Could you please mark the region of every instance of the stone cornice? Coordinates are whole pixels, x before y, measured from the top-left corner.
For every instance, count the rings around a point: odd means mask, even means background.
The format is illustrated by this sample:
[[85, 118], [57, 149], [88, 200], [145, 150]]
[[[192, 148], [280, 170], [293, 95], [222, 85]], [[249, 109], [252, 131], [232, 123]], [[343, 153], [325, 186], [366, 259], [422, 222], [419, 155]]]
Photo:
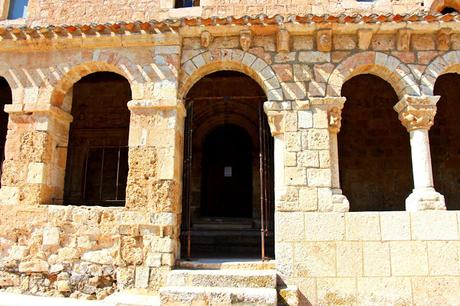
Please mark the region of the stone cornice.
[[172, 99], [166, 99], [150, 100], [147, 99], [143, 100], [132, 100], [127, 103], [128, 109], [133, 112], [139, 111], [154, 110], [177, 110], [179, 114], [185, 115], [186, 113], [184, 104], [182, 100]]
[[429, 130], [434, 123], [434, 119], [437, 110], [436, 105], [441, 96], [409, 96], [405, 95], [394, 107], [394, 111], [398, 112], [398, 117], [401, 122], [406, 128], [408, 132], [419, 129], [424, 129]]
[[45, 104], [37, 103], [35, 104], [6, 104], [4, 108], [5, 112], [11, 115], [18, 115], [39, 114], [52, 115], [56, 119], [69, 123], [73, 121], [73, 116], [59, 108], [49, 104]]

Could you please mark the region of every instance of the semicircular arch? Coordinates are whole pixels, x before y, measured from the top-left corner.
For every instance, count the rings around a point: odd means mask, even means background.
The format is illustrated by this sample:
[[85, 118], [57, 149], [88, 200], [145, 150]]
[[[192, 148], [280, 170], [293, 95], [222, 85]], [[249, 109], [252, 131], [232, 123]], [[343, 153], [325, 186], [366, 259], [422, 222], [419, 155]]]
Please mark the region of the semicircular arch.
[[428, 95], [433, 95], [434, 86], [436, 81], [439, 76], [448, 73], [456, 73], [460, 74], [460, 51], [451, 51], [435, 58], [431, 62], [426, 68], [423, 73], [421, 79], [421, 90], [423, 94]]
[[400, 99], [405, 95], [411, 95], [416, 96], [420, 95], [420, 91], [417, 82], [410, 69], [396, 57], [379, 52], [362, 52], [352, 55], [344, 60], [333, 70], [328, 79], [326, 92], [328, 96], [340, 96], [342, 87], [345, 82], [355, 76], [362, 74], [372, 74], [381, 78], [389, 83], [393, 88]]
[[227, 70], [240, 72], [255, 80], [264, 91], [269, 101], [283, 101], [283, 93], [278, 79], [271, 66], [262, 59], [250, 53], [245, 52], [241, 50], [227, 50], [219, 53], [218, 57], [212, 57], [209, 51], [197, 55], [184, 62], [181, 66], [181, 74], [178, 93], [178, 99], [184, 99], [191, 88], [201, 79], [205, 76], [214, 72]]
[[69, 70], [60, 78], [53, 83], [53, 90], [51, 94], [51, 104], [55, 106], [60, 107], [64, 104], [64, 100], [65, 96], [73, 86], [76, 83], [84, 77], [91, 74], [99, 72], [111, 72], [117, 74], [126, 79], [129, 83], [132, 91], [133, 80], [130, 74], [126, 73], [122, 68], [114, 64], [109, 63], [105, 62], [86, 62], [74, 66]]

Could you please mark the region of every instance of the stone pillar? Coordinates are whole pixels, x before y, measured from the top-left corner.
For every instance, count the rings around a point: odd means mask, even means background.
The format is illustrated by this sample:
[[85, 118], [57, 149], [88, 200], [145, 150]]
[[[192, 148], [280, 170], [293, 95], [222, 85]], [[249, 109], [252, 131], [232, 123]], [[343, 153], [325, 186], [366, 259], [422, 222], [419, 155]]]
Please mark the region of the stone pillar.
[[433, 124], [436, 111], [436, 104], [440, 97], [438, 96], [423, 96], [419, 97], [411, 96], [405, 96], [393, 107], [399, 114], [399, 119], [410, 134], [410, 139], [414, 187], [413, 191], [406, 200], [406, 211], [433, 210], [446, 210], [444, 196], [435, 191], [433, 181], [429, 137], [428, 131]]
[[1, 202], [7, 204], [58, 204], [63, 197], [67, 147], [69, 127], [73, 116], [50, 104], [37, 104], [13, 104], [5, 106], [5, 112], [9, 113], [9, 119], [7, 139], [5, 149], [5, 160], [3, 165], [2, 184], [0, 195]]
[[151, 281], [159, 283], [149, 285], [153, 287], [160, 286], [167, 270], [173, 267], [175, 260], [179, 255], [179, 240], [181, 208], [183, 137], [185, 111], [182, 101], [172, 100], [133, 100], [127, 103], [131, 113], [129, 137], [129, 170], [126, 194], [126, 208], [130, 210], [148, 211], [151, 215], [152, 224], [171, 229], [154, 235], [150, 257], [161, 259], [161, 266], [151, 266]]
[[341, 126], [341, 114], [346, 98], [344, 97], [327, 97], [325, 98], [312, 98], [311, 101], [312, 106], [321, 109], [326, 112], [327, 118], [327, 125], [329, 132], [329, 146], [330, 158], [331, 180], [332, 202], [332, 207], [330, 207], [329, 211], [342, 212], [348, 212], [350, 207], [348, 199], [343, 194], [340, 186], [339, 169], [339, 159], [337, 135], [339, 133]]

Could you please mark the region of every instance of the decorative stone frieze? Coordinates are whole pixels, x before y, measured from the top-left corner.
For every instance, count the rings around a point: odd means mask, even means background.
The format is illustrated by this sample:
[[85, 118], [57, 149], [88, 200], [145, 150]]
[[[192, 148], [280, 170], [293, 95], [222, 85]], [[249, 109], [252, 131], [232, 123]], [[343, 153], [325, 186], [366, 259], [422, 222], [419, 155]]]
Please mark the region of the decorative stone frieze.
[[212, 34], [208, 31], [203, 31], [202, 33], [201, 31], [200, 43], [201, 41], [201, 46], [204, 48], [208, 48], [211, 43], [212, 43], [213, 39], [213, 38]]
[[440, 97], [438, 96], [422, 96], [418, 97], [408, 96], [404, 96], [402, 100], [397, 103], [394, 108], [399, 114], [399, 118], [410, 134], [410, 138], [412, 165], [414, 183], [414, 187], [413, 191], [406, 200], [406, 210], [410, 211], [429, 210], [444, 210], [446, 209], [444, 196], [435, 191], [433, 180], [430, 149], [428, 132], [434, 121], [434, 117], [436, 113], [436, 104]]
[[397, 50], [402, 51], [409, 51], [410, 47], [411, 37], [411, 30], [409, 29], [400, 29], [397, 33]]
[[277, 51], [280, 52], [289, 52], [290, 48], [290, 35], [287, 29], [280, 29], [277, 36]]
[[253, 41], [251, 30], [246, 29], [240, 31], [240, 40], [239, 38], [240, 45], [243, 51], [248, 51], [252, 44], [252, 39]]
[[451, 39], [452, 28], [442, 28], [442, 29], [438, 31], [436, 39], [437, 45], [438, 50], [445, 51], [446, 51], [450, 49]]
[[369, 47], [372, 39], [373, 33], [374, 32], [370, 29], [362, 29], [357, 31], [358, 35], [358, 45], [359, 49], [363, 50], [367, 50]]
[[330, 29], [326, 29], [324, 30], [318, 30], [316, 35], [316, 39], [317, 47], [318, 51], [326, 52], [330, 52], [332, 48], [332, 30]]

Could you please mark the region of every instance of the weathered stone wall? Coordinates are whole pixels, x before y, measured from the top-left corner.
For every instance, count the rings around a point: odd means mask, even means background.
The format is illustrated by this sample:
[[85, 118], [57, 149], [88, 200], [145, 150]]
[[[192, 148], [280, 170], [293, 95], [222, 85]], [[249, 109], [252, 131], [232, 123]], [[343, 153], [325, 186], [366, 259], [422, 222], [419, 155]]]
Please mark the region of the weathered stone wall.
[[119, 289], [128, 288], [149, 289], [154, 291], [164, 284], [164, 276], [174, 262], [175, 229], [171, 224], [172, 214], [161, 215], [145, 211], [116, 208], [56, 206], [33, 206], [1, 205], [0, 210], [2, 217], [0, 224], [0, 252], [1, 256], [0, 285], [2, 289], [42, 295], [67, 296], [91, 299], [101, 299]]
[[[440, 212], [348, 213], [348, 204], [339, 191], [334, 139], [340, 128], [340, 110], [348, 104], [340, 95], [343, 83], [357, 74], [375, 74], [389, 83], [403, 102], [423, 101], [415, 109], [403, 109], [399, 117], [412, 133], [414, 126], [427, 129], [433, 122], [433, 87], [438, 76], [448, 72], [459, 72], [460, 56], [460, 30], [456, 23], [430, 25], [404, 23], [384, 28], [380, 25], [367, 25], [366, 29], [337, 24], [333, 29], [289, 24], [285, 28], [254, 26], [251, 33], [239, 26], [209, 27], [208, 35], [200, 33], [207, 27], [187, 27], [174, 34], [108, 36], [62, 40], [7, 41], [0, 46], [0, 75], [4, 75], [13, 90], [13, 105], [6, 108], [10, 117], [2, 190], [1, 249], [5, 250], [3, 258], [20, 257], [22, 262], [2, 263], [2, 270], [19, 276], [6, 275], [7, 285], [37, 269], [42, 289], [54, 279], [52, 265], [65, 263], [65, 252], [70, 248], [72, 266], [65, 271], [81, 275], [74, 278], [78, 289], [78, 279], [86, 279], [83, 288], [102, 281], [102, 287], [113, 286], [114, 273], [132, 275], [134, 269], [145, 286], [145, 275], [152, 273], [151, 289], [157, 288], [165, 275], [178, 256], [181, 203], [184, 107], [181, 101], [193, 84], [207, 74], [220, 70], [235, 70], [247, 74], [263, 88], [269, 102], [264, 105], [274, 138], [276, 207], [275, 218], [276, 260], [282, 279], [298, 284], [306, 298], [312, 301], [345, 297], [365, 302], [379, 297], [391, 304], [396, 294], [404, 302], [431, 301], [445, 303], [457, 302], [452, 289], [459, 285], [458, 271], [449, 267], [458, 265], [458, 212]], [[39, 206], [51, 202], [52, 197], [62, 191], [65, 160], [55, 148], [67, 142], [70, 120], [66, 96], [74, 83], [84, 76], [96, 71], [111, 71], [124, 76], [130, 83], [133, 100], [127, 104], [131, 112], [129, 143], [129, 171], [126, 208], [113, 209]], [[107, 263], [106, 272], [97, 272], [99, 266], [84, 268], [93, 256], [113, 254], [114, 262]], [[326, 282], [342, 284], [346, 293], [335, 292]], [[395, 295], [381, 290], [383, 284], [394, 287]], [[436, 251], [443, 255], [442, 259], [453, 265], [437, 262]], [[377, 262], [381, 253], [385, 267], [366, 262]], [[25, 246], [24, 253], [17, 254], [14, 245]], [[79, 236], [91, 236], [81, 239], [82, 249], [78, 250]], [[147, 269], [150, 252], [154, 263]], [[89, 234], [85, 233], [86, 224], [92, 224]], [[355, 252], [363, 257], [343, 255]], [[345, 258], [359, 261], [352, 265]], [[64, 274], [58, 279], [64, 281], [68, 275]]]
[[[88, 24], [94, 22], [102, 23], [106, 22], [133, 21], [139, 20], [146, 21], [154, 19], [158, 20], [189, 16], [202, 17], [221, 16], [219, 17], [234, 16], [239, 17], [247, 15], [266, 14], [271, 16], [277, 14], [287, 15], [294, 14], [315, 14], [319, 15], [326, 14], [338, 15], [343, 14], [385, 14], [389, 13], [398, 14], [410, 14], [430, 11], [433, 1], [438, 3], [441, 1], [379, 0], [368, 2], [353, 0], [341, 0], [305, 1], [296, 0], [288, 3], [284, 1], [272, 1], [261, 3], [253, 1], [243, 1], [239, 2], [223, 0], [200, 0], [200, 6], [190, 8], [174, 9], [174, 1], [170, 0], [142, 1], [130, 1], [126, 0], [120, 1], [104, 1], [100, 0], [83, 2], [75, 1], [60, 2], [53, 0], [29, 0], [26, 22], [36, 25], [52, 24], [56, 25], [67, 24]], [[433, 8], [442, 9], [443, 5], [435, 4]]]

